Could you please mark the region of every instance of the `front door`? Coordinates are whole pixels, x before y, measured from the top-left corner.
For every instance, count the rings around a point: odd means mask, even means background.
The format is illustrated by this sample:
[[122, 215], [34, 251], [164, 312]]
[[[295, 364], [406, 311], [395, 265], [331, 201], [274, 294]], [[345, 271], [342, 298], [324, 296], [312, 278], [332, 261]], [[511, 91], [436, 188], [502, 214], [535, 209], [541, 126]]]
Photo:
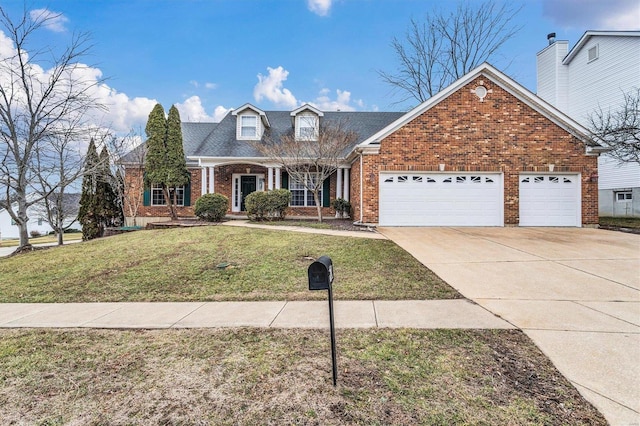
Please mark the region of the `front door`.
[[240, 188], [241, 204], [241, 211], [246, 211], [245, 204], [245, 200], [246, 196], [256, 191], [256, 183], [257, 181], [256, 176], [241, 176]]

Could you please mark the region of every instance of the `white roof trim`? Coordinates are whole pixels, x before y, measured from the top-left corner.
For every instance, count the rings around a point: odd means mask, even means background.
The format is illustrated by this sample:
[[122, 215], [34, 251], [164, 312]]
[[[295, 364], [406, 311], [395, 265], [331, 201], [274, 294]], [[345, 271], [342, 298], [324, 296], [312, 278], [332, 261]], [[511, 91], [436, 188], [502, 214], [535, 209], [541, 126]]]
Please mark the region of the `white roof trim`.
[[478, 77], [483, 76], [495, 83], [524, 103], [583, 141], [588, 142], [589, 131], [581, 125], [559, 110], [535, 95], [519, 84], [489, 64], [484, 63], [459, 79], [443, 90], [404, 115], [386, 127], [359, 144], [356, 148], [365, 148], [375, 144], [379, 144], [381, 140], [393, 133], [467, 84]]
[[584, 46], [589, 40], [593, 36], [605, 36], [628, 37], [640, 37], [640, 31], [586, 31], [580, 39], [563, 60], [562, 64], [566, 65], [570, 62]]
[[324, 113], [310, 104], [307, 103], [292, 111], [290, 115], [293, 117], [302, 112], [306, 110], [308, 110], [312, 112], [320, 117], [324, 116]]
[[234, 110], [230, 113], [235, 116], [236, 116], [244, 111], [248, 109], [250, 109], [255, 112], [260, 116], [262, 121], [265, 126], [266, 127], [270, 127], [270, 124], [267, 117], [265, 112], [254, 106], [249, 103], [247, 103], [237, 109]]

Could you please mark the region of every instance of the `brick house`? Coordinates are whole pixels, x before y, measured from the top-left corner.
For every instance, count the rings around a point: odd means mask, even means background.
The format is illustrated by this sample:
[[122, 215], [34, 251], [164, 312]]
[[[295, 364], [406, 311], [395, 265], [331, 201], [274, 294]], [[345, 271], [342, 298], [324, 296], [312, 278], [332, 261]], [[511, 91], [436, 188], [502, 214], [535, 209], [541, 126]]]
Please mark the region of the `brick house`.
[[[230, 199], [230, 214], [243, 213], [243, 197], [254, 191], [287, 188], [293, 192], [290, 215], [315, 215], [313, 201], [298, 182], [293, 182], [277, 164], [262, 156], [249, 142], [293, 131], [302, 136], [321, 120], [343, 120], [359, 137], [336, 171], [324, 184], [322, 196], [325, 213], [331, 215], [330, 200], [338, 197], [350, 200], [355, 222], [385, 226], [578, 226], [598, 224], [597, 183], [597, 157], [602, 148], [590, 144], [583, 127], [488, 64], [483, 64], [430, 99], [407, 113], [371, 112], [322, 112], [307, 104], [293, 111], [264, 111], [247, 104], [229, 114], [219, 123], [182, 123], [185, 152], [192, 178], [190, 186], [178, 190], [183, 206], [178, 209], [181, 216], [194, 215], [190, 203], [205, 193], [220, 192]], [[161, 192], [152, 188], [145, 191], [134, 183], [142, 171], [140, 167], [125, 161], [127, 190], [144, 199], [138, 216], [152, 220], [167, 220], [167, 208], [162, 206]]]

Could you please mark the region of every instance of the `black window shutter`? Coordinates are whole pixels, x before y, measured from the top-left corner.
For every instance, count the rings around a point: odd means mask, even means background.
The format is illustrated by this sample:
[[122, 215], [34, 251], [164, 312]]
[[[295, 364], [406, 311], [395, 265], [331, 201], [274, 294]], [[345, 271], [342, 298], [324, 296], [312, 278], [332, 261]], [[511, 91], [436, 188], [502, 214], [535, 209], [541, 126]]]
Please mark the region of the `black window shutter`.
[[186, 184], [184, 188], [184, 206], [190, 206], [191, 204], [191, 184], [190, 182]]
[[150, 188], [146, 187], [144, 188], [143, 197], [143, 206], [150, 206], [151, 196], [151, 192]]
[[323, 195], [322, 206], [325, 207], [330, 207], [330, 177], [328, 177], [324, 180], [323, 184], [322, 195]]

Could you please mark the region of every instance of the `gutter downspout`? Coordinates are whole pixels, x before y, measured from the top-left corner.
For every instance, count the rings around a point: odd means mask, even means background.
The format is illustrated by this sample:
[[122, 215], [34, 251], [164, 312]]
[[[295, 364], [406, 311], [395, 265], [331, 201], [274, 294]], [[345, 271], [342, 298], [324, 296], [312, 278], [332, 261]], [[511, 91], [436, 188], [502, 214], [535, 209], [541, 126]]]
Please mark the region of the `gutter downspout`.
[[360, 155], [360, 223], [363, 223], [363, 156], [362, 152], [358, 155]]

